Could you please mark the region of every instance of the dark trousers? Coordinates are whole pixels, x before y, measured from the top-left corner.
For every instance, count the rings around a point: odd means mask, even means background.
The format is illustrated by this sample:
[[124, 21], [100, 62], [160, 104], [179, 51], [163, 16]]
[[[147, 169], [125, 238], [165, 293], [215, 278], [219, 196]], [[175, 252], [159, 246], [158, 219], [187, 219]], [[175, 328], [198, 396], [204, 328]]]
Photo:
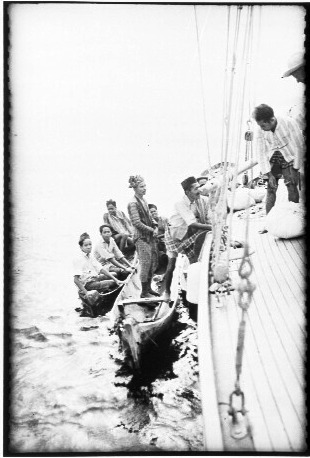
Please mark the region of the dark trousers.
[[107, 277], [107, 276], [103, 274], [99, 274], [90, 281], [85, 284], [85, 289], [89, 291], [93, 290], [97, 290], [98, 292], [102, 292], [106, 291], [109, 287], [115, 284], [115, 282]]
[[284, 168], [277, 164], [274, 164], [271, 169], [271, 173], [276, 179], [276, 187], [271, 187], [268, 181], [268, 187], [267, 185], [266, 208], [266, 213], [267, 215], [275, 204], [276, 200], [276, 194], [278, 187], [278, 181], [283, 175], [285, 185], [286, 185], [288, 193], [288, 200], [292, 202], [299, 203], [299, 193], [297, 185], [292, 183], [291, 168], [290, 166]]

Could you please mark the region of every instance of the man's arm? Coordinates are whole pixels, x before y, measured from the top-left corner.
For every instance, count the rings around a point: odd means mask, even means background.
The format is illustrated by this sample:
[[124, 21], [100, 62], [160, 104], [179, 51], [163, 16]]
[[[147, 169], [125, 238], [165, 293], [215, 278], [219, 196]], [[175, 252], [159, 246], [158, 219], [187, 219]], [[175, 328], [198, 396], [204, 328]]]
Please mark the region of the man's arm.
[[212, 230], [212, 225], [210, 224], [205, 224], [197, 222], [190, 224], [189, 227], [197, 229], [208, 230]]
[[111, 273], [106, 269], [105, 268], [101, 266], [100, 274], [101, 273], [102, 273], [112, 280], [114, 280], [118, 285], [123, 284], [123, 282], [119, 280]]
[[237, 170], [237, 176], [253, 167], [257, 165], [259, 161], [252, 159], [249, 161], [248, 161], [242, 166]]
[[126, 269], [126, 270], [131, 271], [133, 268], [134, 270], [134, 268], [124, 256], [122, 258], [118, 260], [122, 265], [122, 269], [125, 265], [126, 268], [126, 265], [129, 269], [130, 270]]
[[207, 230], [211, 230], [212, 228], [211, 224], [205, 224], [197, 222], [196, 218], [193, 212], [188, 208], [181, 202], [180, 202], [176, 204], [176, 208], [180, 215], [185, 221], [188, 226], [193, 228]]
[[143, 231], [147, 231], [148, 232], [153, 233], [156, 231], [151, 227], [146, 225], [141, 221], [137, 207], [137, 204], [134, 202], [130, 202], [128, 205], [128, 211], [132, 225]]
[[296, 146], [297, 151], [296, 152], [294, 156], [294, 161], [293, 168], [297, 170], [299, 170], [302, 165], [303, 165], [305, 149], [305, 144], [303, 135], [297, 123], [294, 119], [290, 118], [287, 118], [288, 129], [289, 129], [291, 137]]

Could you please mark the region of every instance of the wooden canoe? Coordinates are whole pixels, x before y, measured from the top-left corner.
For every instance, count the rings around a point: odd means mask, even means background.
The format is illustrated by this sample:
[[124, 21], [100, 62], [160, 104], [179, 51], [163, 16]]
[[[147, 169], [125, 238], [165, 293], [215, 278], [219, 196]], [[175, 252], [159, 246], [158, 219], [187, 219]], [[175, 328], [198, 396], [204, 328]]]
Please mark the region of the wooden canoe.
[[161, 340], [167, 333], [172, 323], [176, 308], [179, 299], [177, 293], [171, 296], [176, 298], [168, 303], [161, 298], [154, 299], [140, 299], [141, 289], [141, 284], [139, 278], [139, 272], [133, 275], [128, 283], [123, 289], [116, 301], [112, 310], [113, 318], [116, 324], [118, 331], [122, 349], [125, 354], [130, 357], [132, 363], [133, 369], [139, 372], [143, 369], [143, 358], [152, 346], [158, 346]]
[[[236, 290], [218, 300], [215, 295], [209, 293], [209, 265], [211, 237], [206, 238], [200, 261], [202, 265], [199, 292], [198, 319], [198, 348], [204, 427], [205, 449], [209, 451], [242, 452], [271, 452], [300, 453], [305, 451], [306, 446], [305, 437], [306, 433], [304, 365], [305, 361], [305, 288], [304, 243], [302, 238], [286, 240], [276, 239], [269, 233], [259, 234], [263, 219], [254, 219], [249, 222], [250, 247], [255, 251], [250, 257], [253, 265], [253, 271], [250, 278], [256, 287], [246, 317], [245, 337], [240, 386], [244, 396], [244, 411], [237, 425], [233, 423], [230, 411], [230, 397], [235, 390], [236, 372], [235, 365], [239, 326], [242, 312], [238, 304], [238, 294]], [[241, 259], [230, 261], [230, 274], [233, 282], [236, 286], [240, 280], [238, 270]], [[245, 222], [234, 217], [234, 239], [243, 238]]]

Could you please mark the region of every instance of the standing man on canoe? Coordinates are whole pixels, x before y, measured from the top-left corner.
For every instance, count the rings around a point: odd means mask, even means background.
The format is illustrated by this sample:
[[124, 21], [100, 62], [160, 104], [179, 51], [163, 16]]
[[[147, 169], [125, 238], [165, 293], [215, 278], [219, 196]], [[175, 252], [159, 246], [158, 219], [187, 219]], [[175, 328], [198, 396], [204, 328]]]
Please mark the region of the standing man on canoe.
[[140, 277], [142, 286], [141, 298], [151, 298], [155, 296], [159, 296], [160, 295], [151, 289], [151, 281], [157, 267], [158, 261], [158, 252], [156, 236], [158, 232], [157, 225], [151, 215], [146, 201], [144, 198], [146, 191], [146, 185], [144, 179], [139, 175], [129, 177], [129, 187], [133, 189], [135, 193], [132, 200], [128, 203], [128, 212], [131, 222], [134, 227], [134, 243], [135, 243], [141, 267]]
[[170, 225], [166, 229], [165, 237], [168, 259], [168, 266], [164, 277], [162, 289], [164, 293], [164, 297], [168, 300], [170, 299], [172, 278], [175, 267], [177, 257], [179, 253], [185, 254], [188, 258], [190, 263], [196, 262], [197, 258], [194, 248], [195, 242], [199, 234], [204, 231], [210, 231], [212, 228], [211, 223], [208, 217], [209, 203], [209, 198], [200, 195], [199, 185], [195, 177], [191, 176], [184, 180], [181, 184], [185, 194], [182, 199], [175, 204], [175, 211], [169, 221]]
[[238, 170], [238, 175], [259, 163], [261, 173], [266, 174], [268, 178], [266, 205], [266, 213], [267, 215], [275, 204], [279, 178], [283, 177], [288, 193], [288, 200], [297, 203], [299, 202], [299, 194], [297, 185], [299, 181], [299, 170], [303, 163], [304, 149], [304, 139], [301, 131], [296, 121], [292, 118], [279, 116], [275, 117], [273, 109], [269, 105], [261, 104], [254, 109], [253, 116], [261, 130], [257, 132], [255, 143], [255, 147], [257, 159], [254, 159]]

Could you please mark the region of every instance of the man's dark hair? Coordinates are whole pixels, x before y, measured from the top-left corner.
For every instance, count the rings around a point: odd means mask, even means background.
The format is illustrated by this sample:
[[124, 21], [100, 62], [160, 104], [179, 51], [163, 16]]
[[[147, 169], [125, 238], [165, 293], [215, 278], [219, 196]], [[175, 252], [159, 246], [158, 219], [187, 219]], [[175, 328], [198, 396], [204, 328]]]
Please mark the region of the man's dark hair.
[[90, 239], [90, 237], [88, 233], [85, 232], [82, 234], [81, 235], [78, 242], [80, 246], [81, 247], [82, 247], [84, 242], [86, 239]]
[[116, 207], [116, 201], [115, 201], [111, 199], [107, 201], [106, 200], [106, 204], [107, 208], [109, 205], [114, 205], [112, 206]]
[[274, 117], [274, 113], [273, 109], [269, 106], [265, 104], [261, 104], [255, 108], [252, 115], [254, 119], [258, 122], [262, 121], [266, 122], [270, 121], [270, 119]]
[[112, 233], [112, 227], [108, 224], [104, 224], [100, 226], [99, 229], [100, 234], [102, 234], [102, 231], [104, 227], [106, 227], [110, 229]]

